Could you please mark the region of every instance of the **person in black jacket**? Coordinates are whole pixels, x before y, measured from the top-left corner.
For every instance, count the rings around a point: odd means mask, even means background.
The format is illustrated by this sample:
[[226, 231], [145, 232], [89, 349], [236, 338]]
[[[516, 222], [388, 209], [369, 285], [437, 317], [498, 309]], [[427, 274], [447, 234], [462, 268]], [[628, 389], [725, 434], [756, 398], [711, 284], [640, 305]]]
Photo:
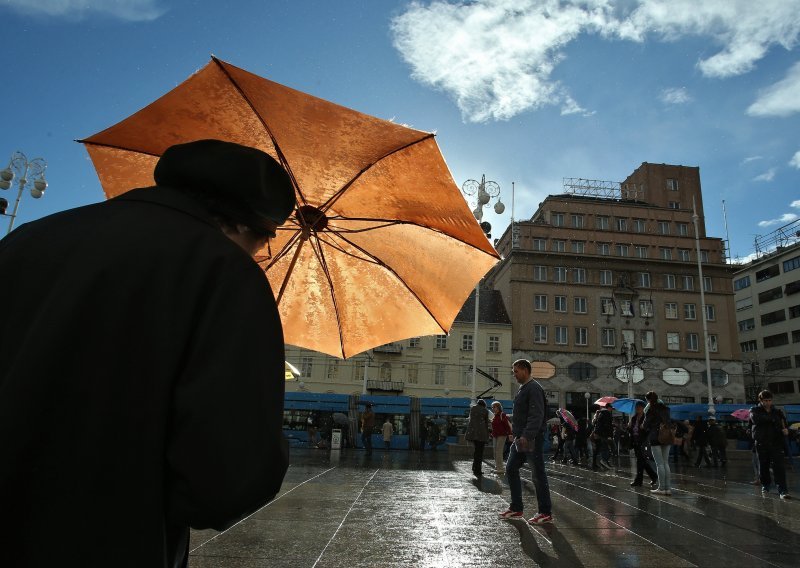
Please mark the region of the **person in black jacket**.
[[295, 209], [295, 195], [291, 179], [277, 161], [259, 150], [216, 140], [203, 140], [166, 148], [154, 169], [155, 187], [133, 189], [107, 201], [59, 213], [21, 226], [0, 241], [0, 266], [4, 292], [15, 301], [5, 307], [0, 330], [0, 566], [33, 568], [63, 565], [87, 567], [185, 567], [188, 558], [189, 528], [224, 530], [263, 506], [278, 493], [288, 464], [288, 447], [282, 434], [285, 360], [282, 325], [269, 281], [253, 257]]
[[701, 417], [697, 416], [694, 423], [693, 436], [695, 447], [698, 453], [694, 466], [699, 468], [701, 465], [701, 461], [704, 460], [706, 467], [711, 467], [711, 462], [705, 447], [708, 445], [708, 431], [707, 424], [703, 422]]
[[771, 485], [770, 464], [773, 468], [778, 491], [781, 499], [790, 499], [787, 488], [784, 461], [784, 437], [789, 435], [786, 420], [782, 411], [772, 406], [772, 393], [766, 389], [759, 393], [759, 404], [750, 409], [750, 418], [753, 425], [753, 437], [760, 467], [760, 477], [762, 488], [762, 494], [768, 494]]
[[648, 432], [643, 429], [645, 403], [640, 401], [635, 405], [635, 413], [631, 416], [628, 426], [628, 430], [636, 459], [636, 473], [635, 478], [630, 485], [635, 487], [643, 485], [643, 476], [646, 471], [651, 481], [650, 484], [651, 488], [656, 488], [658, 481], [657, 474], [649, 463], [645, 456], [645, 449], [647, 445], [648, 436]]
[[663, 495], [671, 495], [671, 485], [669, 461], [668, 461], [671, 444], [661, 444], [658, 438], [659, 428], [662, 424], [670, 425], [670, 409], [658, 397], [655, 392], [651, 391], [646, 394], [647, 404], [644, 411], [645, 416], [642, 427], [648, 432], [648, 439], [656, 466], [658, 479], [658, 488], [651, 490], [652, 493]]

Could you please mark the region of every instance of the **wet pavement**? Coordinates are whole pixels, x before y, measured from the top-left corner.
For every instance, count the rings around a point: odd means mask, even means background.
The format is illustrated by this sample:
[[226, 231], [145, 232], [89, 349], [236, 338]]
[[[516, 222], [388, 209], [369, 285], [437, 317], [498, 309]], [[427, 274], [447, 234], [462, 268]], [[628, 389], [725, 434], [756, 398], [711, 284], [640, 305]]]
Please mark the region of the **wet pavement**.
[[[271, 503], [225, 532], [193, 531], [189, 567], [227, 568], [280, 567], [463, 567], [493, 565], [499, 567], [541, 566], [552, 567], [773, 567], [798, 568], [800, 562], [800, 499], [781, 501], [775, 492], [764, 497], [754, 484], [749, 451], [730, 451], [726, 467], [700, 469], [673, 462], [673, 496], [651, 495], [646, 481], [643, 487], [630, 488], [631, 465], [626, 455], [618, 459], [613, 470], [598, 472], [579, 467], [547, 463], [555, 523], [533, 527], [523, 520], [499, 520], [497, 515], [508, 507], [508, 485], [495, 474], [488, 458], [484, 464], [484, 476], [480, 481], [471, 475], [471, 460], [439, 452], [375, 451], [371, 457], [356, 448], [334, 452], [293, 448], [290, 467], [279, 495]], [[530, 473], [526, 468], [523, 486], [526, 518], [537, 513]], [[800, 498], [798, 475], [788, 470], [789, 493]]]

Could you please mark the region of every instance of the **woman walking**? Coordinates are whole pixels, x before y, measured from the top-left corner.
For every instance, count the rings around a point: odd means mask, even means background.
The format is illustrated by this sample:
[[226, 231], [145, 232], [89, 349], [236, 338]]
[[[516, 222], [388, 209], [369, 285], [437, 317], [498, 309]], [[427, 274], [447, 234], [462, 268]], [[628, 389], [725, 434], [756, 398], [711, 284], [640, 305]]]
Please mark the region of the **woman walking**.
[[671, 495], [669, 456], [672, 443], [662, 443], [659, 439], [659, 431], [662, 424], [670, 428], [670, 410], [658, 397], [655, 392], [651, 391], [645, 395], [648, 402], [644, 410], [643, 428], [647, 431], [652, 453], [657, 467], [658, 487], [650, 492], [660, 495]]
[[465, 439], [473, 442], [474, 446], [473, 463], [472, 470], [475, 476], [479, 478], [482, 477], [482, 466], [483, 450], [485, 445], [489, 438], [490, 432], [490, 428], [486, 403], [483, 399], [479, 399], [476, 404], [472, 406], [470, 410], [469, 419], [465, 435]]
[[494, 401], [491, 406], [494, 415], [491, 424], [491, 435], [494, 441], [495, 474], [500, 475], [505, 475], [505, 462], [503, 458], [504, 448], [509, 437], [512, 433], [511, 425], [507, 415], [503, 411], [502, 404], [498, 401]]
[[636, 403], [635, 412], [631, 417], [627, 428], [630, 435], [631, 443], [636, 459], [636, 472], [635, 479], [629, 484], [634, 487], [642, 486], [644, 473], [646, 471], [651, 481], [650, 484], [651, 488], [657, 487], [658, 482], [658, 478], [657, 474], [649, 463], [645, 456], [648, 437], [647, 432], [643, 430], [642, 426], [644, 421], [644, 411], [645, 403], [640, 401]]

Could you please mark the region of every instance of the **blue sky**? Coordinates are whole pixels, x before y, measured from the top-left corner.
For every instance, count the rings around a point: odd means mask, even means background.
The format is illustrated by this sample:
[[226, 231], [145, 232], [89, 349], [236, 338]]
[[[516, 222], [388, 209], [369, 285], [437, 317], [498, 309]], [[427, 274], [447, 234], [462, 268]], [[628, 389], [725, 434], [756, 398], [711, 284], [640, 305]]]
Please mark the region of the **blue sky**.
[[722, 201], [726, 204], [732, 256], [745, 257], [752, 252], [754, 238], [800, 217], [800, 0], [611, 0], [362, 1], [244, 0], [228, 3], [199, 0], [3, 0], [0, 4], [3, 73], [1, 162], [17, 150], [47, 159], [49, 187], [43, 199], [22, 198], [18, 223], [104, 198], [84, 147], [74, 142], [119, 121], [165, 93], [208, 62], [210, 54], [272, 80], [361, 111], [438, 134], [437, 139], [457, 184], [483, 176], [499, 183], [507, 211], [501, 217], [486, 213], [497, 237], [510, 221], [512, 181], [515, 185], [515, 218], [528, 218], [547, 194], [561, 192], [564, 176], [621, 181], [644, 161], [700, 166], [709, 235], [725, 238]]

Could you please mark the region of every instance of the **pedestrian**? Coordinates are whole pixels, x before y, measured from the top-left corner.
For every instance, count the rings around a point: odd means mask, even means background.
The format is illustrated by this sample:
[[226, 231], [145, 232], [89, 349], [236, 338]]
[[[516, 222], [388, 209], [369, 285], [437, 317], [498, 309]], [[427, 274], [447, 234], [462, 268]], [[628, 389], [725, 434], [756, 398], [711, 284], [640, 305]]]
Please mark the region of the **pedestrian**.
[[512, 435], [512, 428], [508, 416], [503, 411], [502, 404], [498, 401], [494, 401], [491, 406], [493, 414], [491, 425], [494, 444], [495, 474], [500, 475], [505, 475], [505, 461], [503, 457], [506, 445]]
[[437, 451], [437, 447], [441, 440], [441, 435], [440, 426], [434, 421], [428, 422], [427, 434], [428, 432], [428, 441], [433, 451]]
[[680, 448], [680, 452], [681, 456], [687, 460], [691, 460], [691, 456], [690, 453], [693, 441], [693, 431], [694, 429], [689, 420], [685, 419], [682, 423], [684, 427], [685, 431], [683, 435], [683, 442]]
[[483, 476], [482, 471], [483, 450], [490, 436], [491, 430], [488, 412], [485, 400], [479, 398], [474, 406], [470, 407], [469, 417], [464, 439], [472, 442], [474, 447], [472, 470], [474, 475], [479, 478]]
[[531, 363], [523, 358], [514, 362], [512, 368], [515, 379], [520, 386], [514, 398], [514, 411], [512, 417], [512, 427], [514, 439], [506, 465], [506, 475], [510, 486], [511, 500], [510, 507], [499, 516], [503, 519], [523, 518], [523, 506], [520, 470], [523, 463], [528, 459], [532, 470], [532, 475], [537, 499], [538, 513], [527, 521], [531, 524], [541, 524], [553, 522], [551, 498], [544, 460], [544, 438], [546, 434], [546, 413], [547, 405], [546, 396], [540, 384], [531, 378]]
[[645, 402], [639, 400], [636, 404], [634, 413], [631, 417], [627, 428], [630, 435], [631, 443], [636, 459], [636, 472], [634, 480], [629, 484], [634, 487], [642, 485], [645, 471], [650, 479], [650, 488], [656, 488], [658, 484], [658, 477], [646, 457], [646, 449], [648, 445], [648, 434], [643, 428]]
[[753, 436], [759, 461], [762, 490], [762, 495], [766, 495], [771, 488], [770, 466], [772, 466], [779, 495], [781, 499], [790, 499], [787, 487], [784, 460], [784, 439], [788, 434], [786, 419], [782, 411], [774, 407], [772, 403], [772, 393], [765, 389], [758, 394], [759, 404], [751, 408], [750, 417], [753, 424]]
[[612, 443], [613, 429], [612, 415], [609, 409], [604, 406], [600, 406], [593, 416], [594, 438], [597, 444], [597, 449], [596, 454], [599, 454], [599, 465], [606, 469], [612, 469], [609, 462], [610, 454], [610, 444]]
[[725, 465], [727, 461], [726, 449], [727, 441], [726, 435], [713, 416], [708, 419], [707, 434], [714, 468], [720, 465]]
[[385, 447], [386, 451], [390, 449], [392, 440], [392, 436], [394, 432], [394, 428], [390, 420], [390, 416], [387, 416], [383, 425], [382, 426], [382, 434]]
[[[285, 362], [282, 326], [270, 284], [254, 258], [296, 207], [291, 179], [276, 160], [260, 150], [216, 140], [202, 140], [166, 148], [152, 174], [157, 186], [134, 189], [101, 203], [62, 212], [20, 226], [0, 242], [0, 265], [4, 293], [15, 301], [5, 306], [0, 328], [0, 533], [9, 545], [0, 547], [0, 566], [44, 567], [65, 564], [65, 554], [83, 567], [185, 566], [188, 560], [189, 528], [224, 530], [270, 501], [280, 488], [288, 463], [288, 448], [282, 433]], [[134, 547], [126, 539], [136, 534]]]
[[316, 437], [318, 429], [317, 428], [317, 418], [314, 412], [311, 412], [307, 419], [307, 427], [308, 439], [309, 447], [315, 447], [317, 443]]
[[578, 418], [578, 429], [575, 440], [575, 448], [578, 453], [579, 463], [588, 465], [589, 461], [587, 452], [588, 450], [588, 433], [587, 422], [585, 418]]
[[365, 454], [369, 457], [372, 453], [372, 436], [375, 425], [375, 416], [372, 403], [368, 402], [362, 415], [361, 420], [361, 429], [362, 433], [361, 435], [362, 443], [366, 451]]
[[705, 448], [708, 444], [708, 431], [707, 424], [703, 422], [701, 417], [697, 416], [694, 423], [693, 434], [692, 434], [695, 446], [698, 453], [694, 466], [697, 467], [701, 467], [701, 460], [704, 460], [707, 467], [711, 467], [711, 462]]
[[646, 394], [647, 404], [644, 410], [644, 419], [641, 427], [648, 432], [648, 440], [656, 466], [658, 481], [658, 487], [650, 492], [661, 495], [671, 495], [671, 485], [669, 461], [669, 452], [672, 445], [671, 441], [661, 437], [660, 432], [662, 425], [667, 429], [671, 428], [670, 409], [660, 400], [655, 392], [651, 391]]
[[563, 430], [565, 423], [563, 419], [559, 415], [560, 424], [556, 426], [555, 424], [553, 430], [552, 439], [555, 443], [556, 447], [555, 451], [550, 459], [551, 462], [556, 463], [563, 452], [565, 440], [564, 435], [564, 430]]
[[574, 466], [578, 465], [577, 453], [575, 447], [576, 430], [569, 424], [565, 422], [562, 435], [564, 439], [564, 448], [565, 454], [562, 463], [569, 463]]

